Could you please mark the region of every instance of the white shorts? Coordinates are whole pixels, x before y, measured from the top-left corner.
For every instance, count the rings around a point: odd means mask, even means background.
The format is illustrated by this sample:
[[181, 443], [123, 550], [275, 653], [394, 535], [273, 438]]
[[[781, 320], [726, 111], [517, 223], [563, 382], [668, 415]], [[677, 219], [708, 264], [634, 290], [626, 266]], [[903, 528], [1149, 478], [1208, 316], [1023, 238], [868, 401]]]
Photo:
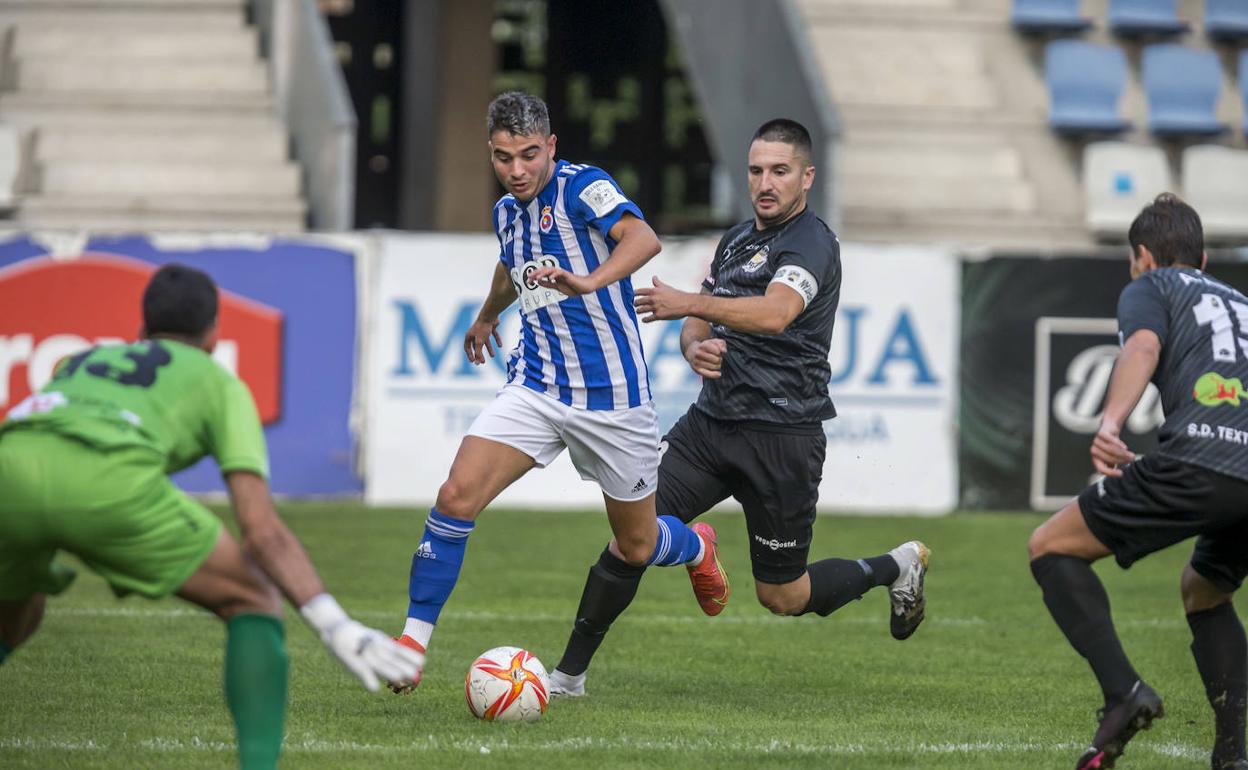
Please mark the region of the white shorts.
[[512, 446], [533, 458], [538, 467], [544, 467], [556, 459], [566, 446], [571, 460], [583, 479], [596, 482], [607, 496], [622, 501], [641, 500], [656, 491], [659, 458], [658, 447], [657, 412], [652, 402], [622, 410], [588, 410], [573, 408], [521, 385], [507, 385], [499, 391], [494, 400], [476, 417], [466, 434]]

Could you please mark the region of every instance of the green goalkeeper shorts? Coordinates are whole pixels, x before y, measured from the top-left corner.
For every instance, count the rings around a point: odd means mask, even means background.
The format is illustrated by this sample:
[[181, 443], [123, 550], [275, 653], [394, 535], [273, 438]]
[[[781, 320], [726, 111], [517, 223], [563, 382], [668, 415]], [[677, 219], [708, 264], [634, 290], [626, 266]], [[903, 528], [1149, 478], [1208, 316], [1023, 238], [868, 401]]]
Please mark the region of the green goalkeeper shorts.
[[72, 553], [109, 582], [117, 596], [136, 593], [155, 599], [175, 592], [196, 571], [215, 546], [222, 524], [214, 514], [179, 490], [164, 474], [163, 459], [148, 449], [132, 448], [102, 452], [74, 439], [39, 430], [17, 429], [0, 434], [0, 575], [0, 601], [17, 601], [38, 593], [60, 594], [74, 578], [73, 571], [53, 561], [58, 551]]

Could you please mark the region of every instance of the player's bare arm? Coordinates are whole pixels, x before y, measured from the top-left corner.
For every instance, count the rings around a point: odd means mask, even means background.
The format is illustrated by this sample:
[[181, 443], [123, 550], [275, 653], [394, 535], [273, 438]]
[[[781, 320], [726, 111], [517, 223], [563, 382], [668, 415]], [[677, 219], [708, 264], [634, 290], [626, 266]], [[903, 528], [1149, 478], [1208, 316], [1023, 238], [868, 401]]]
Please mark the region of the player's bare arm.
[[719, 324], [742, 333], [771, 335], [783, 332], [805, 307], [802, 296], [795, 290], [781, 283], [772, 283], [762, 297], [722, 297], [681, 291], [662, 282], [656, 277], [651, 288], [637, 289], [633, 305], [639, 314], [647, 314], [641, 319], [645, 322], [692, 317]]
[[264, 478], [251, 472], [235, 471], [225, 474], [232, 505], [240, 527], [244, 552], [270, 577], [285, 596], [296, 606], [301, 607], [314, 597], [324, 592], [324, 586], [301, 544], [278, 515], [272, 501], [268, 485]]
[[498, 329], [500, 314], [516, 300], [516, 291], [506, 267], [500, 262], [496, 266], [489, 292], [475, 320], [466, 333], [464, 344], [464, 349], [469, 361], [477, 365], [485, 364], [485, 352], [494, 357], [503, 344]]
[[1120, 438], [1121, 428], [1143, 394], [1157, 367], [1161, 346], [1158, 336], [1152, 330], [1142, 329], [1132, 334], [1126, 341], [1112, 373], [1107, 396], [1107, 404], [1102, 420], [1091, 447], [1092, 463], [1098, 472], [1108, 476], [1121, 476], [1123, 472], [1118, 466], [1131, 462], [1135, 455]]
[[[703, 378], [712, 379], [720, 378], [723, 357], [727, 350], [726, 340], [714, 337], [710, 323], [702, 319], [694, 317], [687, 317], [682, 325], [680, 343], [682, 353], [694, 372]], [[708, 293], [704, 288], [703, 293]]]
[[630, 213], [625, 213], [607, 233], [618, 244], [605, 261], [589, 275], [581, 276], [557, 267], [545, 267], [534, 271], [532, 278], [539, 283], [552, 287], [569, 296], [574, 296], [591, 293], [631, 275], [657, 255], [661, 249], [660, 241], [648, 223]]

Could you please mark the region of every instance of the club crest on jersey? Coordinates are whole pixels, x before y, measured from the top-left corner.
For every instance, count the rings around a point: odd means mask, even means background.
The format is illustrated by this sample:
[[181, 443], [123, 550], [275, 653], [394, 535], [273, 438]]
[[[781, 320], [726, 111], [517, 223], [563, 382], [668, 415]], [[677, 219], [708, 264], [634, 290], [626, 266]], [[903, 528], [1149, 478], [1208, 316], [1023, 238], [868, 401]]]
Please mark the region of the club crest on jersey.
[[743, 267], [744, 272], [749, 273], [753, 273], [759, 270], [766, 264], [769, 253], [769, 244], [762, 247]]
[[553, 218], [552, 207], [548, 205], [542, 208], [539, 223], [539, 229], [544, 234], [550, 232], [553, 226]]

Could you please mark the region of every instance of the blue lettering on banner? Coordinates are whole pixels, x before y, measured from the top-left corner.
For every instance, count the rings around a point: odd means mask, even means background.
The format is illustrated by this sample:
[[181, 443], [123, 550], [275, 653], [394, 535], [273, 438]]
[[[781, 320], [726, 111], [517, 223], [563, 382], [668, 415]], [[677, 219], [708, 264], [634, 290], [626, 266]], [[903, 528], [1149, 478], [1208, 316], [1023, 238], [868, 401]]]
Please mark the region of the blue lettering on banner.
[[[908, 362], [914, 367], [912, 385], [935, 385], [940, 382], [933, 374], [915, 328], [910, 311], [903, 307], [899, 312], [888, 335], [878, 360], [865, 382], [872, 385], [890, 385], [885, 369], [893, 364]], [[860, 349], [859, 339], [862, 327], [861, 319], [867, 314], [867, 308], [863, 306], [846, 306], [841, 309], [837, 320], [838, 330], [844, 330], [844, 334], [837, 334], [834, 345], [843, 345], [845, 352], [844, 362], [840, 369], [833, 372], [829, 380], [830, 386], [844, 383], [857, 373]]]
[[932, 385], [937, 384], [936, 378], [932, 376], [907, 310], [903, 309], [899, 315], [879, 361], [867, 382], [874, 384], [888, 384], [883, 371], [887, 365], [895, 361], [909, 361], [914, 367], [913, 385]]
[[[465, 301], [461, 304], [445, 334], [439, 341], [431, 336], [416, 304], [408, 300], [396, 300], [392, 303], [399, 315], [400, 332], [399, 337], [398, 364], [390, 373], [397, 377], [413, 377], [419, 372], [414, 368], [411, 355], [414, 345], [422, 355], [425, 368], [423, 374], [430, 375], [438, 374], [448, 354], [453, 354], [451, 359], [459, 363], [451, 375], [457, 378], [478, 378], [482, 375], [463, 353], [462, 343], [480, 308], [480, 302]], [[496, 351], [494, 358], [486, 358], [501, 372], [506, 372], [506, 360], [505, 351]], [[506, 322], [508, 315], [515, 310], [510, 309], [501, 316], [500, 326]]]
[[832, 443], [857, 444], [872, 443], [884, 443], [889, 441], [890, 436], [885, 418], [880, 412], [866, 414], [840, 414], [836, 419], [824, 422], [824, 430], [828, 441]]

